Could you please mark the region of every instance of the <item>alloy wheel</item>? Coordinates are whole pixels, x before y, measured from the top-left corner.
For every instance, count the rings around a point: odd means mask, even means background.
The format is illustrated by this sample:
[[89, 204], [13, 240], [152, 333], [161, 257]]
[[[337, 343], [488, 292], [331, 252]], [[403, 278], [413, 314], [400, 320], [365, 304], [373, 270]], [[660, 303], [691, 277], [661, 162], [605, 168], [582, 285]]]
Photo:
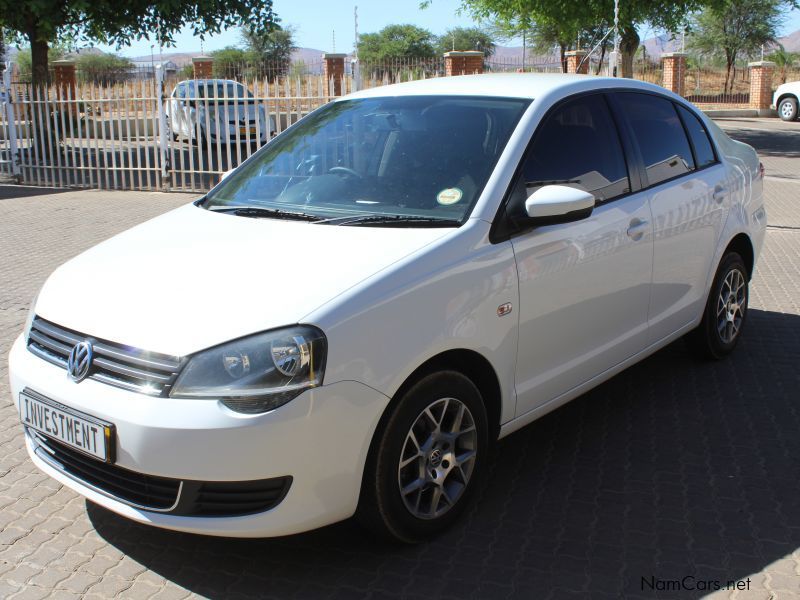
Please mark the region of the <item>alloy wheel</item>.
[[721, 341], [726, 344], [730, 343], [739, 335], [746, 308], [746, 279], [743, 273], [738, 269], [734, 268], [728, 272], [721, 286], [717, 302], [717, 328]]
[[474, 470], [478, 437], [473, 415], [464, 403], [454, 398], [442, 398], [433, 402], [421, 412], [412, 425], [405, 439], [398, 468], [398, 483], [401, 496], [406, 508], [415, 517], [428, 520], [440, 517], [449, 511], [460, 499], [467, 487]]

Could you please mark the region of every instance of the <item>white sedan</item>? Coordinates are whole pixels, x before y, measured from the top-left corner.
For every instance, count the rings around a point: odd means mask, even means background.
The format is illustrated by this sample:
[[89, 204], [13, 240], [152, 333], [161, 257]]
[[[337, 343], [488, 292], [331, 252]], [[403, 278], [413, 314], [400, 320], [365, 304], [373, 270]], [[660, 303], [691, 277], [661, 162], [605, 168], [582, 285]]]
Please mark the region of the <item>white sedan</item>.
[[234, 81], [217, 79], [187, 80], [178, 83], [166, 103], [166, 123], [168, 134], [175, 140], [183, 138], [203, 144], [208, 142], [227, 144], [253, 142], [266, 143], [276, 131], [275, 120], [271, 115], [268, 117], [264, 107], [254, 98], [252, 93], [242, 84]]
[[33, 462], [44, 472], [96, 503], [136, 521], [170, 529], [222, 536], [261, 537], [301, 532], [352, 517], [390, 538], [412, 542], [435, 536], [463, 513], [488, 465], [490, 445], [684, 336], [701, 357], [721, 359], [733, 351], [743, 334], [748, 312], [748, 288], [766, 232], [762, 168], [752, 147], [733, 141], [683, 98], [644, 82], [583, 76], [514, 74], [439, 78], [367, 90], [332, 101], [281, 134], [202, 198], [102, 243], [56, 269], [43, 287], [10, 354], [10, 383]]

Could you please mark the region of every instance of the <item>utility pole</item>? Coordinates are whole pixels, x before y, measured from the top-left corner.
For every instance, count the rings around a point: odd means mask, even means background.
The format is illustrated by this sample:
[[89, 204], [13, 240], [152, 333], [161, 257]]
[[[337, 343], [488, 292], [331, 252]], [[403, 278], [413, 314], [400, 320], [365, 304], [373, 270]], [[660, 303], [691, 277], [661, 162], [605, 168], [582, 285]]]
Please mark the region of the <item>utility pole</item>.
[[356, 4], [354, 7], [354, 57], [351, 65], [352, 67], [352, 72], [355, 90], [357, 91], [361, 89], [361, 72], [358, 54], [359, 37], [358, 30], [358, 8]]
[[615, 0], [614, 5], [614, 49], [609, 58], [609, 75], [616, 78], [618, 75], [619, 53], [620, 49], [619, 34], [619, 0]]

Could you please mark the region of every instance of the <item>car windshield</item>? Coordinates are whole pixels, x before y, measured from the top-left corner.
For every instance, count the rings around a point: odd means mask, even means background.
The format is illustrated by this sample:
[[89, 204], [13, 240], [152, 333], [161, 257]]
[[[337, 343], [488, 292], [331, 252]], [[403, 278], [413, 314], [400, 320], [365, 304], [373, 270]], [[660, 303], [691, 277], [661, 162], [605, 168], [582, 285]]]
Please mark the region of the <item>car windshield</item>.
[[263, 148], [208, 195], [200, 205], [211, 210], [226, 210], [255, 215], [278, 218], [289, 213], [302, 213], [307, 219], [340, 224], [409, 225], [438, 222], [451, 225], [463, 222], [480, 194], [521, 115], [530, 101], [520, 99], [453, 96], [401, 96], [346, 100], [333, 102], [307, 116]]
[[253, 98], [253, 94], [242, 85], [232, 82], [200, 83], [188, 82], [188, 97], [193, 98], [197, 97], [202, 98]]

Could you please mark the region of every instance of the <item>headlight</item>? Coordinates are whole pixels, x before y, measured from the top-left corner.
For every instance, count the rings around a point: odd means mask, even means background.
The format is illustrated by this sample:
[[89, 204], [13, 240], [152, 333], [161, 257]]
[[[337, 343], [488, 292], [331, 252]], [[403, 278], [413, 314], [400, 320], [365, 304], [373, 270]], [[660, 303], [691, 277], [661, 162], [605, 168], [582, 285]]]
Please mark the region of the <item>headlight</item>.
[[170, 394], [173, 398], [201, 398], [218, 399], [225, 405], [233, 410], [244, 413], [259, 413], [269, 411], [289, 402], [305, 390], [322, 385], [326, 354], [326, 340], [322, 331], [310, 326], [297, 326], [267, 332], [233, 341], [202, 352], [192, 357], [181, 373]]

